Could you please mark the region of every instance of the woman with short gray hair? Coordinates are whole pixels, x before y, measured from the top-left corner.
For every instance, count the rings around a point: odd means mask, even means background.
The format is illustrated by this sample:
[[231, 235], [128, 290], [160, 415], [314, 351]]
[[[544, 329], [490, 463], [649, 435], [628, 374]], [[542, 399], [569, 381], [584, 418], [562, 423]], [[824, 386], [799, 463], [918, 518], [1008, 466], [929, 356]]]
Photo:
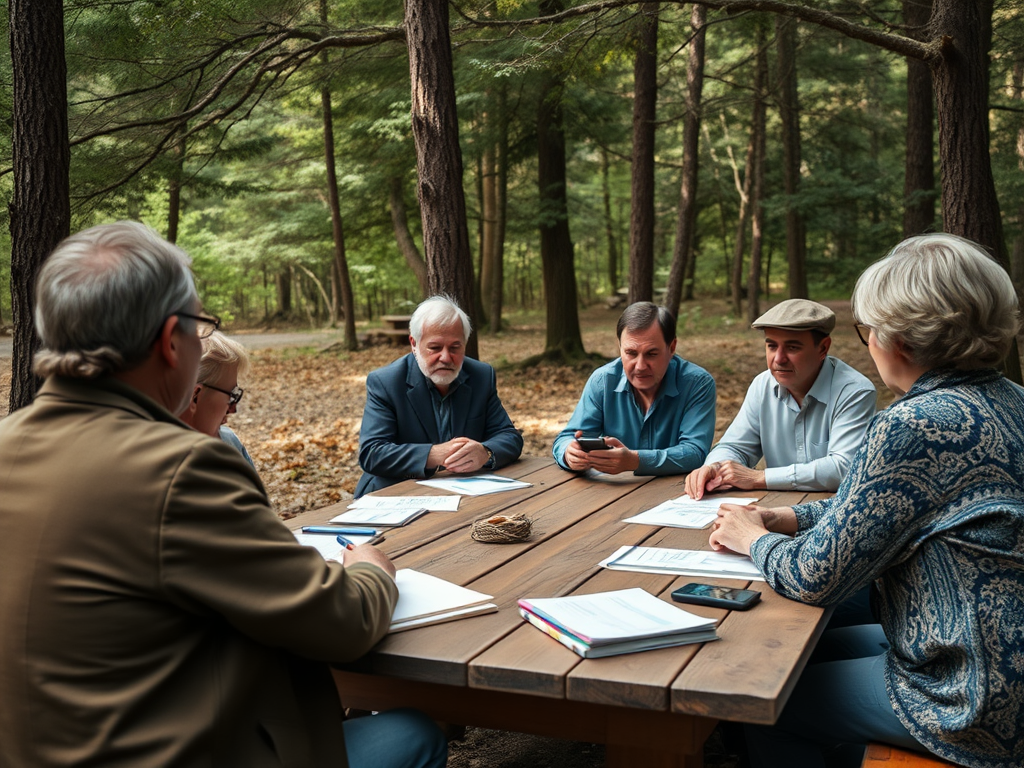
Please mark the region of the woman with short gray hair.
[[827, 631], [775, 726], [746, 728], [752, 766], [824, 766], [824, 753], [845, 754], [851, 765], [860, 765], [858, 748], [873, 740], [938, 755], [961, 765], [990, 768], [1024, 765], [1024, 688], [1021, 684], [1024, 634], [1024, 390], [997, 371], [1019, 328], [1016, 292], [1006, 272], [973, 242], [944, 233], [909, 238], [863, 273], [854, 290], [852, 307], [861, 340], [867, 345], [883, 381], [900, 399], [876, 416], [846, 478], [832, 499], [777, 509], [723, 505], [711, 536], [711, 546], [750, 554], [772, 588], [788, 598], [823, 606], [839, 604], [867, 585], [874, 585], [873, 606], [878, 622]]

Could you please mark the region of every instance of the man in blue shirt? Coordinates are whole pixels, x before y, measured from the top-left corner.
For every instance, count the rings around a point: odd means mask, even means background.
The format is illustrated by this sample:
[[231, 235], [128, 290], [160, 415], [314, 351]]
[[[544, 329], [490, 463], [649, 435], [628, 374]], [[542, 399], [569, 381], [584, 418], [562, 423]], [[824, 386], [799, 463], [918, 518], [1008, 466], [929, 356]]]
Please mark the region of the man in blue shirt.
[[[836, 318], [831, 309], [807, 299], [791, 299], [778, 304], [755, 321], [751, 327], [764, 330], [767, 370], [754, 379], [737, 416], [699, 470], [690, 474], [686, 481], [687, 494], [698, 500], [706, 492], [730, 488], [782, 490], [835, 491], [846, 474], [854, 455], [860, 448], [876, 408], [876, 389], [872, 383], [855, 369], [828, 354]], [[756, 468], [763, 455], [765, 469]]]
[[[648, 302], [638, 302], [627, 307], [616, 325], [621, 358], [601, 367], [592, 374], [568, 424], [559, 434], [553, 445], [553, 456], [562, 468], [574, 471], [596, 470], [610, 475], [632, 470], [636, 475], [665, 475], [686, 473], [701, 465], [710, 447], [715, 427], [716, 391], [714, 380], [705, 370], [675, 355], [676, 343], [676, 319], [668, 310]], [[585, 451], [577, 439], [604, 436], [608, 449]]]

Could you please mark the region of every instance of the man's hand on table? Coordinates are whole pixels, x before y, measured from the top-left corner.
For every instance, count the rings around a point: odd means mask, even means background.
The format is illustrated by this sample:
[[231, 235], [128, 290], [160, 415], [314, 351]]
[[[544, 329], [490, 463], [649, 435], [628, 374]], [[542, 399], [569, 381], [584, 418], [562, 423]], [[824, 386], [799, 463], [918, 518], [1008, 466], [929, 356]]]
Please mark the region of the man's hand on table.
[[394, 580], [397, 569], [385, 553], [371, 544], [362, 544], [357, 546], [350, 546], [343, 551], [342, 564], [347, 567], [359, 562], [365, 562], [376, 565], [382, 569]]
[[763, 471], [749, 468], [737, 462], [728, 460], [697, 468], [686, 477], [685, 488], [691, 499], [698, 500], [706, 493], [734, 488], [743, 489], [765, 489], [765, 477]]
[[464, 437], [458, 437], [444, 443], [432, 446], [427, 461], [427, 470], [439, 467], [453, 473], [459, 474], [473, 472], [483, 467], [490, 457], [487, 448], [477, 441]]
[[749, 556], [752, 544], [765, 533], [774, 532], [792, 535], [796, 533], [797, 527], [796, 515], [792, 507], [765, 508], [755, 505], [722, 504], [719, 508], [717, 520], [713, 522], [709, 542], [713, 550], [718, 551], [728, 550]]

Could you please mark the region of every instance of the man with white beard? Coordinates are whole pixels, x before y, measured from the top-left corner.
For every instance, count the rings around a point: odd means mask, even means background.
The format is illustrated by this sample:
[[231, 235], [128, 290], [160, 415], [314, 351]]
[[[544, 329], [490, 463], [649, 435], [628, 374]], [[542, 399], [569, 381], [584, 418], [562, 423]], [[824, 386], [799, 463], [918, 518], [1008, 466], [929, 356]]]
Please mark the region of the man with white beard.
[[428, 298], [417, 307], [410, 321], [410, 353], [369, 375], [366, 384], [367, 395], [360, 434], [359, 462], [364, 472], [356, 487], [355, 498], [406, 479], [429, 477], [442, 470], [459, 474], [499, 468], [517, 460], [524, 443], [497, 396], [495, 371], [488, 364], [465, 358], [465, 345], [472, 330], [468, 315], [450, 298], [442, 295]]

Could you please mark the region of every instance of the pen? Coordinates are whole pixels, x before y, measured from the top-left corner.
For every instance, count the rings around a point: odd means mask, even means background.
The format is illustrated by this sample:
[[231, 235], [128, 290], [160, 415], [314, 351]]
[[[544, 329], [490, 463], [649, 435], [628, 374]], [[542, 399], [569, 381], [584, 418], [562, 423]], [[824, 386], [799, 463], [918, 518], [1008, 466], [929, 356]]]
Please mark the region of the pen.
[[381, 532], [376, 529], [354, 527], [332, 526], [305, 526], [301, 528], [302, 533], [317, 534], [331, 534], [354, 535], [363, 536], [361, 535], [377, 536]]
[[341, 535], [337, 535], [336, 539], [338, 543], [347, 548], [356, 546], [349, 540]]

